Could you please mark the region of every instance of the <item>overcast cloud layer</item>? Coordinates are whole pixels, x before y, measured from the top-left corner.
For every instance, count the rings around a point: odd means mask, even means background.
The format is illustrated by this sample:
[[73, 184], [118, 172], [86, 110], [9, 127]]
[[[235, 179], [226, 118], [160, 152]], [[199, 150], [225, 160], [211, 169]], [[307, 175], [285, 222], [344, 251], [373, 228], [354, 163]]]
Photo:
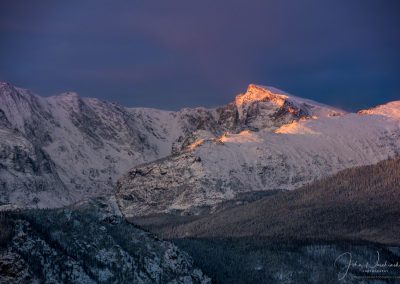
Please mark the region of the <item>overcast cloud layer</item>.
[[31, 89], [42, 95], [51, 95], [73, 90], [86, 97], [96, 97], [117, 102], [129, 106], [143, 106], [170, 109], [177, 109], [187, 106], [215, 106], [229, 102], [250, 83], [271, 85], [300, 96], [354, 110], [400, 98], [400, 32], [399, 1], [339, 0], [332, 1], [310, 0], [303, 1], [213, 0], [191, 1], [186, 0], [132, 1], [32, 1], [0, 0], [0, 80]]

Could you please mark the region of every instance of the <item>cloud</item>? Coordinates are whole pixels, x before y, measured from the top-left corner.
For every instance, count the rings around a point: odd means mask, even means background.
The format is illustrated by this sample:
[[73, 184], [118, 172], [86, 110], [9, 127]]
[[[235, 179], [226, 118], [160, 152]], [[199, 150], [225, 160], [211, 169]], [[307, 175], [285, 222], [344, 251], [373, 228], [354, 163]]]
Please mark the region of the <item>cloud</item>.
[[[385, 94], [381, 93], [383, 83], [391, 94], [400, 88], [400, 82], [393, 80], [400, 70], [398, 25], [400, 20], [395, 11], [399, 5], [396, 1], [342, 1], [296, 0], [264, 1], [259, 0], [243, 1], [236, 0], [224, 1], [186, 1], [182, 0], [160, 1], [72, 1], [60, 2], [50, 1], [30, 2], [5, 0], [0, 11], [0, 35], [3, 39], [0, 48], [0, 73], [9, 80], [32, 86], [41, 93], [50, 94], [62, 87], [87, 92], [86, 96], [99, 96], [130, 105], [142, 103], [148, 106], [154, 102], [154, 96], [168, 108], [199, 104], [208, 106], [227, 102], [250, 82], [271, 84], [299, 95], [305, 96], [328, 103], [338, 101], [337, 97], [357, 99], [360, 93], [370, 93], [368, 102], [385, 101]], [[136, 96], [125, 95], [134, 91]], [[355, 103], [349, 103], [351, 109]]]

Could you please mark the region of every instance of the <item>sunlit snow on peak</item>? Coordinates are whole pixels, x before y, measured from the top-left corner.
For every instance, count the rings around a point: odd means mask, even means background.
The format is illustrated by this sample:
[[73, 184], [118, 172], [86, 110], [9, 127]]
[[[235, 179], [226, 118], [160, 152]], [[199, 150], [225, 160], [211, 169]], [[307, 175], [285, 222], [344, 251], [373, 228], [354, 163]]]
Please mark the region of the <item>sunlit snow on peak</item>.
[[359, 111], [359, 114], [370, 115], [380, 115], [393, 118], [399, 119], [400, 117], [400, 101], [394, 101], [386, 104], [380, 105], [376, 107], [370, 109], [364, 110]]

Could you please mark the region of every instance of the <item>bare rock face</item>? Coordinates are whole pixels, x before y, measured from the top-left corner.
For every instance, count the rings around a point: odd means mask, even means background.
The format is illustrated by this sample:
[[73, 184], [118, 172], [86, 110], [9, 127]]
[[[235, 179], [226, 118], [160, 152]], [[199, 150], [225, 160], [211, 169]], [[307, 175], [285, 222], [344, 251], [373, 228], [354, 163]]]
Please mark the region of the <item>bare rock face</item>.
[[204, 199], [204, 195], [201, 191], [201, 179], [205, 177], [206, 172], [200, 158], [193, 155], [189, 152], [180, 155], [176, 155], [147, 164], [131, 170], [121, 178], [117, 185], [117, 197], [120, 208], [125, 212], [134, 212], [134, 215], [144, 215], [153, 213], [155, 208], [161, 211], [167, 211], [173, 209], [180, 210], [190, 207], [195, 199]]

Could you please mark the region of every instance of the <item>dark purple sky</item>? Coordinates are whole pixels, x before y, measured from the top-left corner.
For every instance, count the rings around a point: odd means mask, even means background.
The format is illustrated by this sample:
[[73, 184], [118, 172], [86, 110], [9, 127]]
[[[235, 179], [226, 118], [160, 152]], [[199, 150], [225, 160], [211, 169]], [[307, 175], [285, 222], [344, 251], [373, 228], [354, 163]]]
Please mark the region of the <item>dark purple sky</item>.
[[195, 0], [89, 1], [36, 1], [0, 0], [0, 80], [31, 89], [42, 95], [51, 95], [70, 90], [77, 91], [81, 96], [94, 97], [118, 102], [128, 106], [141, 106], [176, 109], [186, 106], [215, 106], [229, 102], [250, 83], [271, 85], [293, 94], [349, 109], [358, 109], [400, 98], [400, 1], [355, 0], [279, 0], [275, 1], [259, 0]]

